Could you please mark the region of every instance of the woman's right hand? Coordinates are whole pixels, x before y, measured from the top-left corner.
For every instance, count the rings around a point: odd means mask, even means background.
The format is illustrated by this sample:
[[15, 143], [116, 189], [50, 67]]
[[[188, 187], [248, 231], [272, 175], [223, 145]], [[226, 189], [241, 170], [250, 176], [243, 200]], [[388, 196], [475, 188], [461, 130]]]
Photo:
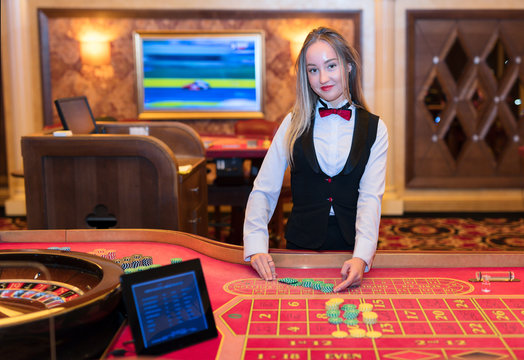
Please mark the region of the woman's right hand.
[[267, 253], [258, 253], [251, 256], [250, 264], [257, 272], [262, 279], [267, 280], [275, 280], [276, 278], [275, 265], [273, 261], [271, 256]]

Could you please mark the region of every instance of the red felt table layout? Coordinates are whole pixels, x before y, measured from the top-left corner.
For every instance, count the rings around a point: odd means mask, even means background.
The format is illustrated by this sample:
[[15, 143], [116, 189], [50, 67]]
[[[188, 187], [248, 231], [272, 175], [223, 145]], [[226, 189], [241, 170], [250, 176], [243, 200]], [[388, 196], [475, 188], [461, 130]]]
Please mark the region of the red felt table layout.
[[[89, 252], [97, 248], [114, 249], [118, 258], [138, 253], [153, 256], [154, 264], [168, 264], [171, 258], [177, 257], [187, 260], [197, 257], [201, 259], [220, 337], [162, 356], [167, 359], [193, 358], [198, 353], [198, 359], [379, 359], [524, 359], [524, 282], [492, 282], [490, 293], [482, 293], [480, 282], [468, 282], [480, 270], [491, 270], [487, 268], [450, 268], [372, 269], [366, 276], [362, 285], [339, 294], [325, 294], [320, 291], [280, 283], [275, 281], [267, 282], [257, 278], [249, 266], [217, 260], [181, 246], [152, 242], [68, 243], [72, 251]], [[345, 304], [371, 303], [379, 321], [373, 325], [366, 325], [360, 320], [358, 326], [366, 330], [373, 330], [382, 332], [381, 338], [336, 338], [331, 334], [337, 330], [349, 331], [347, 325], [328, 324], [324, 302], [335, 297], [343, 298]], [[336, 284], [340, 282], [339, 269], [282, 269], [277, 269], [278, 277], [310, 278]], [[0, 249], [33, 248], [44, 249], [51, 246], [65, 246], [57, 243], [12, 243], [0, 245]], [[126, 327], [112, 348], [124, 348], [133, 352], [131, 332]], [[524, 273], [522, 268], [497, 268], [496, 271], [511, 270], [523, 281]]]

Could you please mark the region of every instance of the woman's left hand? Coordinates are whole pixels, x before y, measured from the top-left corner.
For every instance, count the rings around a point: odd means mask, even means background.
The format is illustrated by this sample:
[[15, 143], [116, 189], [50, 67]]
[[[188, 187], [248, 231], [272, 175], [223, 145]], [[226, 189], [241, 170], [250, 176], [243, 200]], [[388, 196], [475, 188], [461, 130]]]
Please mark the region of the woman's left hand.
[[342, 278], [342, 282], [334, 288], [333, 292], [338, 292], [347, 288], [350, 286], [358, 286], [361, 284], [366, 264], [362, 259], [355, 257], [344, 262], [341, 271]]

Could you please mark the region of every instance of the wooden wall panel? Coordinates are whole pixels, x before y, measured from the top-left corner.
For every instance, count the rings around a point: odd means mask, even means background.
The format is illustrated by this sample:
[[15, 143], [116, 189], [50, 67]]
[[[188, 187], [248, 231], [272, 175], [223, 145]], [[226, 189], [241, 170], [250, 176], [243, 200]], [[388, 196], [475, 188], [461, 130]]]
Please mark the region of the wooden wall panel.
[[524, 32], [524, 11], [408, 11], [408, 76], [406, 134], [406, 188], [518, 188], [523, 184], [518, 147], [524, 144], [524, 42], [518, 39]]

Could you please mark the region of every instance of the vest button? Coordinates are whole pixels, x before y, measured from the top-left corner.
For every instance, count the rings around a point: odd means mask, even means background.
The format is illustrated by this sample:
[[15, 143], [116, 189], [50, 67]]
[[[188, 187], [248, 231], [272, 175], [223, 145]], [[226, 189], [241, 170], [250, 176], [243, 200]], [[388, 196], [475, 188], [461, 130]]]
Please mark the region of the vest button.
[[330, 202], [334, 201], [333, 200], [332, 196], [331, 198], [330, 196], [327, 200]]
[[324, 179], [329, 183], [333, 182], [332, 181], [332, 180], [333, 179], [329, 178]]

